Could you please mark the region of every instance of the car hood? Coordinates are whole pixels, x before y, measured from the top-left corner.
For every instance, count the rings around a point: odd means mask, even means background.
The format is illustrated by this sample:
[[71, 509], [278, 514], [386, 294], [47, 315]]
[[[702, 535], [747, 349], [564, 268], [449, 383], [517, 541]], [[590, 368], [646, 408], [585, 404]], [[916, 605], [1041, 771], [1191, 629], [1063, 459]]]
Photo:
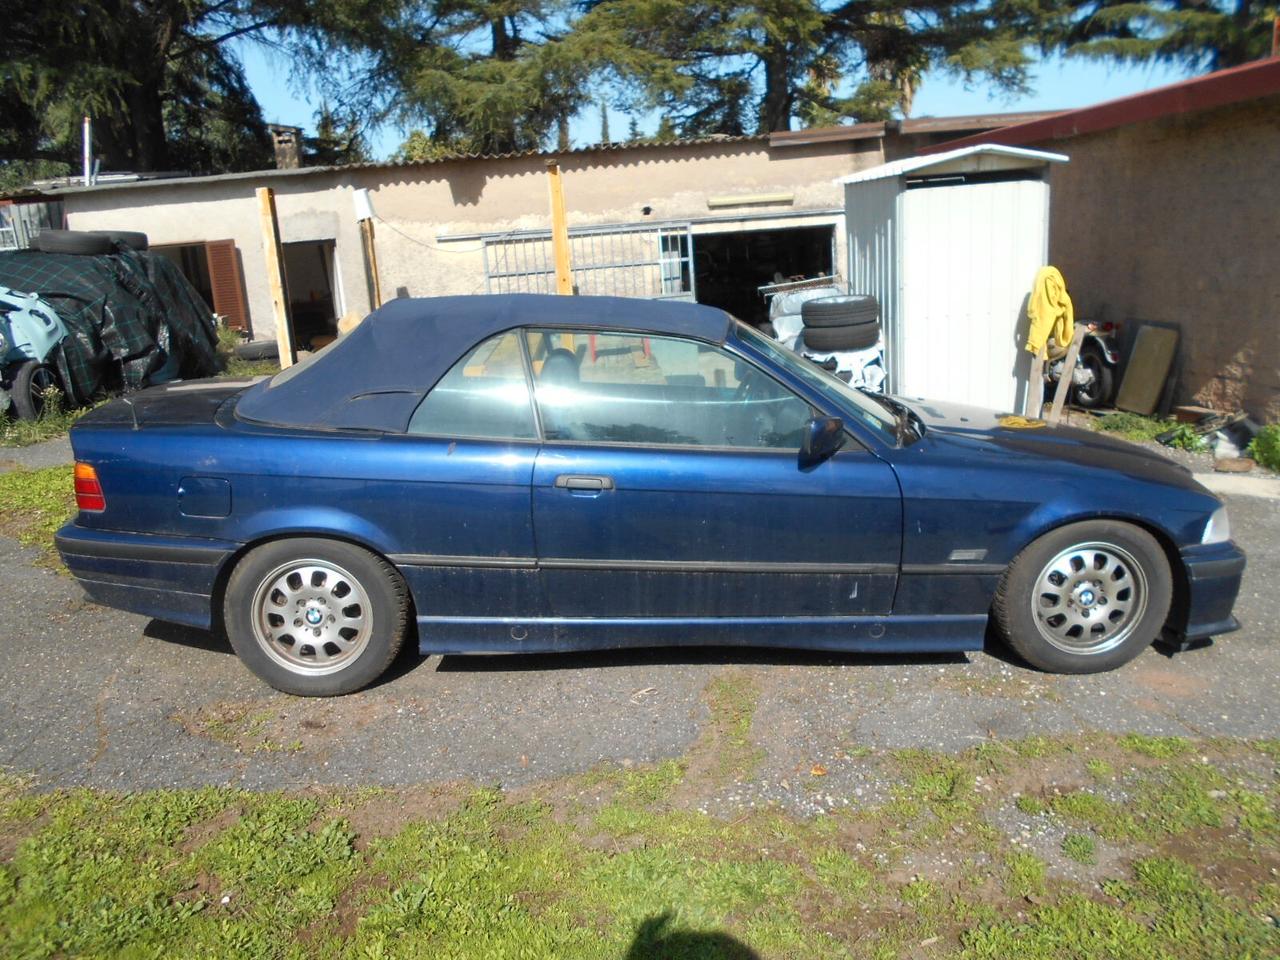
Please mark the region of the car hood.
[[1034, 457], [1119, 473], [1132, 477], [1182, 488], [1203, 491], [1188, 469], [1159, 453], [1136, 444], [1093, 431], [1062, 425], [1049, 425], [1043, 420], [981, 408], [917, 398], [901, 398], [924, 423], [928, 440], [947, 444], [982, 447], [1017, 457]]

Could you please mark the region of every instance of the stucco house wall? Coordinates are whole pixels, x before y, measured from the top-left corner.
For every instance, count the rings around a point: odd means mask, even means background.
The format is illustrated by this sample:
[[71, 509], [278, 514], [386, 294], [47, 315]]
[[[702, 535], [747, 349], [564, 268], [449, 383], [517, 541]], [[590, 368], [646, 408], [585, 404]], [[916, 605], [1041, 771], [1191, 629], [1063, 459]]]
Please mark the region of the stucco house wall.
[[1280, 419], [1280, 171], [1280, 95], [1211, 110], [1169, 117], [1040, 144], [1046, 149], [1068, 153], [1072, 162], [1053, 168], [1050, 260], [1064, 271], [1078, 316], [1126, 323], [1132, 327], [1144, 320], [1179, 326], [1182, 358], [1177, 398], [1227, 410], [1243, 409], [1268, 422]]

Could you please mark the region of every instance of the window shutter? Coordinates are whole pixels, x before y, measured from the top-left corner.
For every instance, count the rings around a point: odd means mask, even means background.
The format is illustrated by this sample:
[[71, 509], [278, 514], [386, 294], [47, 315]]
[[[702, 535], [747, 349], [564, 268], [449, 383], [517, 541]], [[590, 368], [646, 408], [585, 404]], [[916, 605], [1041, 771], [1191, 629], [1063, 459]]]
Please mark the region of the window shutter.
[[243, 332], [249, 329], [249, 317], [237, 251], [234, 240], [218, 240], [205, 243], [214, 311], [226, 318], [229, 327]]

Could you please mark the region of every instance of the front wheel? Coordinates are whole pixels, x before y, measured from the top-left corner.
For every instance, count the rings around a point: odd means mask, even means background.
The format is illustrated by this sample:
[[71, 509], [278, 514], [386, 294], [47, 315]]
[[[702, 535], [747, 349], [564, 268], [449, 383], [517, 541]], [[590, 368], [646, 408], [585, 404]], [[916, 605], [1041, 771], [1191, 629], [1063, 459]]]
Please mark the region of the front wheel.
[[249, 669], [277, 690], [300, 696], [333, 696], [355, 692], [376, 680], [397, 656], [406, 632], [408, 609], [407, 589], [397, 571], [381, 558], [349, 543], [313, 538], [298, 538], [270, 542], [248, 553], [234, 568], [225, 590], [224, 621], [233, 649]]
[[1087, 409], [1093, 409], [1105, 406], [1112, 396], [1114, 377], [1112, 369], [1104, 359], [1100, 351], [1096, 349], [1085, 349], [1080, 354], [1078, 362], [1090, 375], [1087, 382], [1073, 386], [1073, 401], [1077, 406]]
[[1090, 521], [1061, 527], [1033, 542], [1012, 562], [999, 586], [993, 607], [997, 623], [1013, 649], [1032, 665], [1053, 673], [1090, 673], [1111, 670], [1129, 661], [1156, 639], [1166, 621], [1172, 598], [1172, 576], [1166, 554], [1152, 535], [1133, 525], [1116, 521]]

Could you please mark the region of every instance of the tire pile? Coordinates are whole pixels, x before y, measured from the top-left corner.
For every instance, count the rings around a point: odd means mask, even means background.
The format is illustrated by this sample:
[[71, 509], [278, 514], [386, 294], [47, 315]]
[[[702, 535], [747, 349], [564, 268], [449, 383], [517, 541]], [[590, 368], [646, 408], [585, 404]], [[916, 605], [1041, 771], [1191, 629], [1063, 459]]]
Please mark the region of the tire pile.
[[841, 295], [808, 300], [800, 306], [803, 325], [803, 343], [810, 352], [835, 352], [865, 350], [874, 347], [879, 340], [881, 331], [879, 304], [872, 295]]

